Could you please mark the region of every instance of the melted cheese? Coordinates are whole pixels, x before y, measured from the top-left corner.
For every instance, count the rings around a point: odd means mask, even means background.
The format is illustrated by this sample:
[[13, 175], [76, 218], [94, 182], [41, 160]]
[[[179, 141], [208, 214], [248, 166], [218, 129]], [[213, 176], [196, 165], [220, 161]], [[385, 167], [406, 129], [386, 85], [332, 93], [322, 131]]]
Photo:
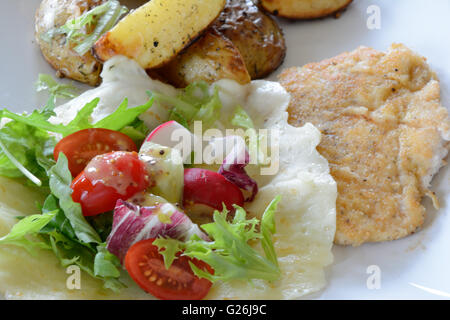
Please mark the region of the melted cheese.
[[252, 168], [252, 177], [256, 179], [260, 188], [255, 200], [247, 205], [246, 209], [259, 218], [265, 208], [276, 195], [282, 196], [276, 215], [277, 232], [274, 236], [274, 243], [283, 277], [275, 283], [268, 283], [264, 281], [254, 281], [253, 286], [243, 282], [218, 283], [214, 285], [208, 297], [212, 299], [296, 299], [319, 290], [325, 286], [324, 267], [332, 263], [333, 259], [331, 252], [335, 231], [335, 204], [337, 191], [335, 182], [329, 173], [328, 162], [315, 150], [320, 141], [320, 133], [313, 125], [308, 124], [301, 128], [296, 128], [287, 124], [289, 96], [279, 83], [263, 81], [255, 81], [245, 87], [239, 86], [234, 82], [222, 80], [216, 84], [220, 87], [220, 95], [225, 109], [231, 110], [237, 105], [242, 105], [254, 121], [255, 127], [280, 130], [279, 147], [280, 156], [278, 174], [271, 176], [260, 176], [258, 168]]
[[[289, 95], [277, 82], [255, 81], [244, 87], [232, 81], [218, 81], [224, 114], [229, 114], [240, 104], [251, 116], [257, 128], [276, 129], [280, 131], [279, 148], [280, 152], [279, 169], [276, 175], [264, 176], [259, 174], [259, 167], [248, 166], [249, 173], [258, 181], [260, 189], [256, 199], [245, 208], [257, 217], [277, 194], [282, 196], [276, 216], [277, 231], [273, 239], [282, 272], [282, 279], [274, 283], [255, 281], [252, 285], [244, 282], [215, 283], [207, 298], [214, 299], [296, 299], [319, 290], [325, 286], [324, 268], [332, 262], [331, 249], [335, 231], [335, 215], [336, 185], [329, 172], [328, 162], [315, 150], [320, 141], [320, 132], [313, 126], [308, 124], [301, 128], [295, 128], [287, 124], [287, 110]], [[35, 258], [20, 248], [0, 246], [0, 291], [8, 298], [37, 298], [96, 299], [153, 298], [141, 290], [126, 276], [129, 287], [118, 295], [101, 289], [100, 283], [86, 275], [82, 275], [82, 290], [67, 290], [65, 284], [68, 276], [51, 252], [42, 252]], [[144, 71], [132, 61], [122, 57], [116, 57], [107, 62], [102, 74], [104, 81], [100, 87], [89, 91], [55, 110], [57, 115], [52, 121], [60, 123], [68, 123], [85, 103], [97, 97], [102, 98], [92, 120], [96, 121], [111, 113], [127, 96], [132, 107], [148, 101], [146, 90], [153, 90], [172, 95], [177, 93], [176, 89], [148, 78]], [[5, 235], [14, 223], [14, 216], [33, 213], [29, 208], [34, 205], [35, 193], [3, 178], [0, 182], [0, 236]], [[151, 129], [167, 119], [167, 109], [156, 104], [142, 118]], [[22, 199], [27, 199], [31, 206], [24, 206]]]

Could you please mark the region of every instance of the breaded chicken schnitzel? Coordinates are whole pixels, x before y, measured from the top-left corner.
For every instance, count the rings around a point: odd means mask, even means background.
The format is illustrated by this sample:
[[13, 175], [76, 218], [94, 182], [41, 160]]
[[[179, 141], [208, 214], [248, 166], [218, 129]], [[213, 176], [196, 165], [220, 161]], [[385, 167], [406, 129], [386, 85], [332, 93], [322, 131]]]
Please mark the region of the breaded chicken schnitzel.
[[432, 177], [444, 163], [450, 144], [450, 123], [448, 112], [440, 103], [440, 86], [435, 74], [431, 71], [424, 58], [402, 45], [395, 44], [385, 53], [363, 47], [324, 61], [286, 70], [280, 75], [280, 82], [292, 96], [289, 111], [291, 125], [299, 126], [309, 122], [320, 129], [323, 135], [318, 151], [329, 161], [332, 174], [338, 184], [337, 213], [337, 227], [335, 243], [345, 245], [359, 245], [363, 243], [398, 239], [415, 232], [424, 223], [425, 209], [420, 203], [424, 195], [429, 195], [437, 202], [429, 188]]

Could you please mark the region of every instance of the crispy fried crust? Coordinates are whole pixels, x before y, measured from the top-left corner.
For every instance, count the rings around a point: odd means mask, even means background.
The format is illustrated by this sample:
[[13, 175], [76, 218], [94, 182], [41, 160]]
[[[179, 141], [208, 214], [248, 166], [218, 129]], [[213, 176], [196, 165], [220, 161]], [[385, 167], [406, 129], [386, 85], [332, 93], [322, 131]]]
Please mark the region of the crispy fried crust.
[[338, 184], [336, 244], [359, 245], [363, 243], [398, 239], [415, 232], [424, 222], [425, 209], [421, 204], [422, 197], [428, 193], [429, 184], [433, 176], [442, 165], [449, 148], [450, 132], [450, 123], [447, 110], [440, 105], [440, 89], [438, 80], [423, 58], [402, 45], [393, 45], [386, 54], [364, 47], [318, 63], [312, 63], [300, 68], [291, 68], [283, 72], [280, 77], [281, 84], [291, 93], [292, 99], [289, 109], [290, 123], [299, 127], [308, 121], [317, 126], [324, 135], [318, 150], [329, 161], [332, 174]]
[[49, 42], [44, 41], [41, 36], [51, 29], [64, 25], [68, 20], [79, 16], [85, 12], [105, 2], [107, 0], [43, 0], [36, 14], [36, 21], [35, 25], [36, 31], [36, 39], [41, 49], [44, 58], [63, 76], [85, 83], [92, 85], [97, 85], [101, 82], [100, 75], [102, 66], [89, 52], [82, 56], [80, 56], [73, 50], [74, 44], [66, 44], [65, 35], [57, 35]]
[[241, 53], [245, 61], [247, 68], [252, 79], [258, 79], [266, 77], [278, 68], [284, 60], [286, 53], [286, 46], [284, 37], [281, 29], [278, 25], [276, 21], [255, 5], [252, 0], [228, 0], [224, 10], [214, 24], [213, 28], [231, 40]]
[[291, 19], [310, 19], [319, 18], [335, 14], [345, 9], [354, 0], [261, 0], [260, 2], [263, 8], [272, 14]]

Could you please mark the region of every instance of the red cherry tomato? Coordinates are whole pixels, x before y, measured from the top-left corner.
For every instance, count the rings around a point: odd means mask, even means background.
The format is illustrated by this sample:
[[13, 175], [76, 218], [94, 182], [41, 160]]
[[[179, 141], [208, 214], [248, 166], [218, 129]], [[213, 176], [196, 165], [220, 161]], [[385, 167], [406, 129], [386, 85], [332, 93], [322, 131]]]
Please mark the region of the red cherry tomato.
[[127, 200], [135, 194], [144, 190], [149, 186], [149, 179], [145, 165], [139, 158], [137, 152], [126, 152], [120, 151], [97, 156], [87, 165], [86, 169], [79, 174], [72, 182], [71, 187], [73, 191], [72, 196], [73, 200], [81, 204], [84, 216], [91, 216], [106, 212], [114, 209], [117, 200]]
[[212, 283], [208, 280], [195, 276], [189, 264], [189, 261], [204, 271], [213, 272], [208, 265], [200, 261], [183, 256], [178, 255], [169, 269], [166, 269], [164, 263], [162, 255], [158, 252], [158, 248], [153, 243], [154, 239], [139, 241], [131, 247], [128, 251], [125, 258], [125, 267], [130, 275], [137, 284], [145, 291], [160, 299], [167, 300], [199, 300], [204, 298], [210, 290]]
[[116, 131], [105, 129], [93, 128], [95, 129], [87, 129], [79, 131], [64, 138], [57, 144], [54, 150], [54, 159], [57, 161], [60, 152], [65, 154], [69, 161], [68, 165], [73, 177], [76, 177], [95, 156], [115, 151], [137, 151], [137, 147], [131, 138], [124, 134]]

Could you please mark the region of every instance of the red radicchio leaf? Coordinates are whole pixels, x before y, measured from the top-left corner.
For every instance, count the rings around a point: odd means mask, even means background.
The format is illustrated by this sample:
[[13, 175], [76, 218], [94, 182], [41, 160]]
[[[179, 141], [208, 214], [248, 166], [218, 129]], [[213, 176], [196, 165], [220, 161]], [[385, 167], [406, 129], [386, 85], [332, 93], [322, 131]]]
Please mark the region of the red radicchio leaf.
[[225, 158], [223, 163], [219, 169], [218, 173], [222, 175], [229, 181], [233, 183], [238, 186], [238, 187], [251, 193], [251, 195], [244, 201], [253, 201], [258, 191], [258, 187], [257, 182], [253, 179], [249, 177], [244, 168], [248, 165], [250, 161], [250, 157], [246, 147], [242, 144], [236, 144], [230, 153]]
[[120, 200], [116, 204], [114, 213], [112, 230], [107, 240], [107, 249], [118, 257], [122, 263], [128, 250], [131, 246], [139, 241], [161, 237], [171, 238], [183, 241], [188, 240], [194, 234], [205, 240], [210, 239], [201, 231], [199, 227], [190, 220], [187, 215], [180, 211], [174, 206], [168, 203], [162, 204], [152, 207], [142, 207]]

